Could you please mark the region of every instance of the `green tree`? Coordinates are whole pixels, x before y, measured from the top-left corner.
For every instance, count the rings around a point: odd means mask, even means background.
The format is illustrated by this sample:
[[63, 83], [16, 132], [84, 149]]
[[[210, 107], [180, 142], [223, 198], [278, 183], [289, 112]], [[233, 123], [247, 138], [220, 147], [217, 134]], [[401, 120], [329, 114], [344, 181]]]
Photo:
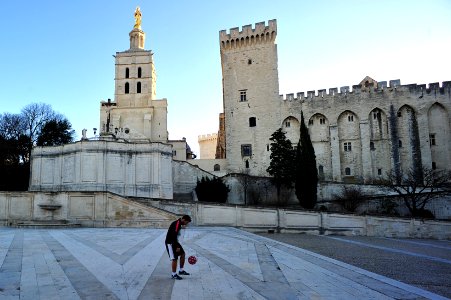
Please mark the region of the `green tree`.
[[41, 130], [37, 139], [37, 146], [53, 146], [67, 144], [73, 142], [74, 131], [70, 123], [66, 118], [60, 117], [60, 119], [56, 118], [46, 122], [43, 126]]
[[300, 139], [296, 151], [296, 172], [295, 187], [296, 195], [302, 207], [309, 209], [311, 209], [316, 205], [317, 199], [317, 191], [318, 175], [316, 165], [316, 157], [309, 133], [304, 121], [304, 117], [301, 110]]
[[270, 141], [272, 142], [270, 148], [271, 152], [270, 157], [270, 164], [266, 171], [273, 176], [273, 181], [276, 187], [277, 191], [278, 203], [280, 199], [280, 195], [281, 187], [284, 186], [291, 188], [294, 181], [295, 175], [295, 152], [293, 149], [292, 144], [290, 140], [286, 138], [285, 132], [282, 131], [282, 128], [280, 128], [271, 135]]

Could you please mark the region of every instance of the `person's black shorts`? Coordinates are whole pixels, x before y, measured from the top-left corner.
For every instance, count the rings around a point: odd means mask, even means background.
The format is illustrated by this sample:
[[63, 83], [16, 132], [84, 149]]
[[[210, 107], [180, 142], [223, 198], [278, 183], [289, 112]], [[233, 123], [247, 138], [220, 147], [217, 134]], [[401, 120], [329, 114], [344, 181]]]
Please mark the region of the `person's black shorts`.
[[[170, 260], [177, 260], [179, 256], [185, 253], [183, 248], [180, 244], [176, 243], [178, 244], [166, 244], [166, 249], [169, 256]], [[179, 252], [175, 251], [178, 249], [176, 248], [180, 248]]]

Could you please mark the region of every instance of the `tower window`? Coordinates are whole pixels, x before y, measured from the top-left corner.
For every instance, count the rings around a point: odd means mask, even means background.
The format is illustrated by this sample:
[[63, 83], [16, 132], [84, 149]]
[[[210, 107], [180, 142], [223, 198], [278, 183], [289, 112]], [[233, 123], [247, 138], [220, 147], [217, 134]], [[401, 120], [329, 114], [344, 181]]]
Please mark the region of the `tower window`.
[[325, 118], [320, 118], [320, 124], [323, 125], [325, 124]]
[[138, 67], [138, 78], [141, 78], [142, 74], [142, 70], [141, 67]]
[[246, 102], [247, 100], [247, 96], [246, 94], [247, 90], [242, 90], [238, 91], [240, 92], [240, 102]]
[[252, 60], [250, 59], [248, 59], [248, 65], [251, 65], [252, 64]]
[[354, 120], [353, 115], [348, 115], [348, 122], [353, 122]]
[[402, 146], [402, 142], [400, 139], [398, 142], [398, 147], [401, 148]]
[[399, 111], [397, 114], [398, 117], [402, 117], [402, 113]]
[[321, 177], [324, 176], [324, 167], [321, 165], [319, 165], [318, 168], [318, 172]]
[[348, 152], [352, 151], [352, 149], [351, 142], [345, 142], [344, 145], [344, 151]]
[[431, 134], [429, 135], [430, 139], [430, 146], [435, 146], [436, 144], [436, 139], [435, 134]]
[[129, 68], [126, 68], [125, 73], [125, 78], [129, 78]]
[[370, 142], [370, 150], [375, 150], [374, 142]]
[[268, 152], [269, 150], [270, 152], [270, 147], [268, 143], [266, 146], [268, 147], [266, 147]]
[[254, 117], [250, 117], [249, 120], [249, 127], [255, 127], [256, 125], [256, 118]]
[[345, 170], [345, 174], [346, 176], [350, 176], [351, 174], [351, 169], [348, 167], [346, 167]]
[[245, 167], [248, 168], [249, 168], [249, 162], [247, 159], [245, 162]]
[[125, 94], [129, 94], [129, 84], [127, 81], [125, 84]]
[[249, 144], [244, 144], [242, 145], [241, 146], [241, 151], [242, 157], [249, 156], [253, 155], [252, 154], [252, 146]]
[[220, 165], [219, 164], [215, 164], [214, 167], [214, 171], [220, 171]]
[[137, 82], [137, 93], [141, 93], [141, 82]]
[[379, 168], [378, 168], [377, 172], [378, 170], [378, 175], [382, 175], [382, 170], [383, 169]]
[[432, 162], [432, 169], [435, 170], [436, 170], [437, 166], [436, 168], [436, 162]]
[[313, 119], [310, 119], [309, 121], [309, 125], [313, 125], [314, 123]]
[[290, 121], [286, 121], [285, 123], [285, 127], [287, 128], [291, 127], [291, 125]]

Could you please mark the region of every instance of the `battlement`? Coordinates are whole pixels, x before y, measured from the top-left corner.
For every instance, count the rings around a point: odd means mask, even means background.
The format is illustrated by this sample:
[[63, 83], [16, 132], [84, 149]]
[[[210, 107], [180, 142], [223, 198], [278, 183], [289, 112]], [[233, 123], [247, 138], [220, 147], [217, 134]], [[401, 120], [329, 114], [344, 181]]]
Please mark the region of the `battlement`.
[[446, 92], [451, 93], [451, 81], [443, 81], [441, 88], [438, 82], [429, 84], [427, 88], [425, 84], [413, 84], [401, 85], [401, 81], [398, 79], [396, 80], [390, 80], [388, 86], [386, 81], [377, 82], [377, 86], [373, 86], [370, 88], [359, 85], [353, 85], [351, 90], [349, 86], [344, 86], [339, 88], [329, 88], [328, 94], [326, 89], [322, 89], [317, 91], [298, 92], [297, 94], [291, 93], [284, 95], [279, 95], [281, 101], [304, 101], [316, 99], [329, 98], [336, 96], [345, 96], [349, 94], [369, 93], [401, 91], [405, 91], [413, 93], [429, 94], [433, 92], [443, 94]]
[[217, 140], [217, 133], [211, 133], [213, 134], [209, 134], [199, 135], [198, 138], [198, 142], [213, 140]]
[[221, 49], [232, 49], [250, 45], [265, 43], [274, 43], [277, 33], [277, 20], [268, 20], [268, 26], [265, 25], [265, 22], [260, 22], [255, 24], [255, 28], [253, 30], [252, 25], [248, 25], [242, 26], [242, 31], [239, 31], [239, 27], [231, 28], [229, 35], [226, 30], [221, 30], [219, 34]]

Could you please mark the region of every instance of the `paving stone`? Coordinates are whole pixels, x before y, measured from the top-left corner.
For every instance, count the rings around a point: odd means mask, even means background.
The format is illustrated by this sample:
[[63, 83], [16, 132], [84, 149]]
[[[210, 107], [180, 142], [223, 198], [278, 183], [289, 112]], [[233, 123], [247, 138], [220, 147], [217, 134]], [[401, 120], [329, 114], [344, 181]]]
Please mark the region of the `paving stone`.
[[[181, 240], [187, 255], [196, 255], [199, 261], [194, 265], [186, 264], [185, 269], [192, 274], [180, 281], [170, 278], [170, 262], [164, 246], [165, 229], [99, 229], [94, 228], [47, 230], [20, 230], [8, 228], [0, 229], [0, 236], [5, 237], [0, 243], [0, 299], [171, 299], [367, 299], [446, 299], [437, 295], [302, 249], [232, 228], [210, 227], [190, 227], [182, 233]], [[386, 246], [391, 247], [393, 241], [387, 241]]]

